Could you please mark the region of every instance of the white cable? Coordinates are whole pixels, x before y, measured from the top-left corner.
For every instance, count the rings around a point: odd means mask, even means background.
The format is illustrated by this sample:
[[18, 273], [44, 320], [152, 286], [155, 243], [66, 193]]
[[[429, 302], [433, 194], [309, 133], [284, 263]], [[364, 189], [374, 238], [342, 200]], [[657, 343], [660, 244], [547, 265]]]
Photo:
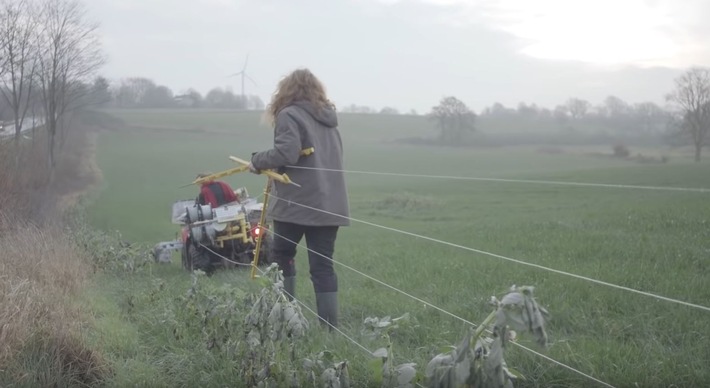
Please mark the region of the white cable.
[[479, 181], [483, 181], [507, 183], [524, 183], [537, 184], [558, 185], [591, 187], [616, 188], [631, 189], [654, 190], [691, 192], [710, 193], [710, 188], [697, 188], [653, 186], [614, 184], [579, 182], [539, 180], [515, 179], [474, 177], [449, 176], [443, 175], [434, 175], [382, 172], [377, 172], [353, 170], [343, 170], [320, 168], [297, 166], [286, 166], [290, 168], [312, 170], [375, 175], [424, 178], [441, 179]]
[[705, 306], [642, 291], [627, 287], [563, 271], [528, 262], [481, 250], [476, 249], [429, 237], [385, 226], [380, 225], [330, 212], [294, 202], [285, 200], [272, 195], [270, 195], [274, 198], [286, 201], [290, 204], [321, 212], [353, 221], [415, 237], [449, 246], [458, 248], [485, 255], [536, 268], [559, 274], [618, 289], [658, 299], [699, 309], [710, 312], [710, 307]]
[[[327, 324], [346, 338], [359, 347], [368, 353], [368, 355], [372, 355], [371, 351], [363, 346], [333, 325], [325, 320], [322, 321]], [[213, 251], [209, 248], [200, 243], [200, 245], [204, 248], [221, 258], [238, 265], [253, 267], [249, 264], [238, 263], [231, 260]], [[312, 313], [318, 318], [318, 314], [315, 312], [305, 304], [291, 295], [284, 291], [288, 295], [292, 297], [294, 301], [295, 301]], [[262, 275], [266, 273], [257, 267], [257, 269]]]
[[[322, 320], [327, 324], [342, 335], [368, 353], [368, 355], [372, 355], [372, 352], [363, 346], [358, 343], [353, 339], [326, 320]], [[254, 265], [235, 262], [216, 252], [215, 252], [206, 246], [200, 243], [202, 247], [219, 257], [230, 262], [238, 265], [251, 267]], [[291, 295], [284, 291], [287, 295], [291, 296], [294, 300], [316, 316], [317, 318], [318, 314], [302, 302]], [[266, 273], [263, 271], [257, 267], [256, 268], [262, 275]], [[271, 232], [265, 229], [267, 232]]]
[[[239, 266], [252, 267], [254, 267], [253, 264], [249, 264], [241, 263], [231, 260], [228, 258], [212, 250], [208, 247], [200, 243], [199, 245], [210, 252], [219, 257], [229, 262]], [[265, 272], [258, 268], [258, 266], [255, 268], [262, 274], [266, 273]]]
[[292, 297], [294, 301], [295, 301], [316, 316], [318, 320], [323, 322], [342, 335], [346, 338], [351, 342], [356, 345], [363, 350], [370, 356], [374, 355], [371, 351], [364, 346], [360, 344], [338, 328], [326, 320], [325, 319], [321, 320], [317, 312], [314, 311], [304, 303], [287, 293], [285, 293]]
[[271, 230], [270, 233], [307, 250], [316, 254], [334, 263], [342, 266], [352, 271], [377, 283], [393, 290], [419, 302], [425, 305], [435, 309], [454, 318], [458, 319], [471, 325], [476, 326], [475, 324], [463, 318], [445, 310], [426, 301], [421, 299], [395, 287], [375, 278], [356, 269], [326, 256], [318, 252], [312, 250], [296, 242], [276, 233]]
[[[474, 328], [478, 326], [472, 322], [456, 315], [421, 299], [413, 296], [388, 284], [374, 278], [340, 262], [326, 256], [292, 240], [286, 238], [272, 231], [269, 232], [279, 237], [330, 261], [345, 267], [367, 278], [385, 286], [435, 309], [457, 319], [474, 327]], [[513, 343], [525, 350], [529, 351], [582, 376], [590, 379], [608, 387], [613, 387], [613, 386], [576, 369], [519, 344]], [[491, 333], [489, 329], [485, 331]]]
[[[360, 344], [326, 320], [322, 320], [327, 324], [335, 330], [341, 334], [353, 343], [368, 353], [368, 355], [372, 355], [372, 352]], [[215, 252], [203, 244], [199, 244], [204, 248], [221, 258], [228, 261], [238, 265], [253, 267], [251, 264], [247, 264], [235, 262], [218, 253]], [[317, 317], [319, 317], [317, 313], [315, 312], [305, 304], [291, 295], [284, 291], [287, 295], [291, 296], [294, 300]], [[263, 271], [257, 267], [256, 267], [259, 272], [263, 275], [266, 273]]]
[[[450, 316], [470, 325], [475, 328], [477, 325], [470, 321], [419, 298], [362, 272], [356, 269], [310, 249], [271, 230], [266, 230], [270, 233], [329, 260], [382, 285]], [[545, 355], [518, 343], [511, 342], [516, 346], [528, 351], [553, 363], [598, 383], [604, 386], [614, 388], [614, 386]], [[371, 352], [341, 331], [327, 322], [332, 327], [352, 342], [370, 354]], [[371, 225], [409, 234], [411, 233], [400, 231], [395, 229], [373, 224]], [[294, 298], [300, 304], [317, 316], [317, 314], [306, 305]], [[369, 225], [369, 223], [346, 217], [354, 221], [358, 221]], [[271, 194], [269, 195], [274, 198], [281, 199]], [[314, 210], [319, 210], [321, 209], [310, 208]], [[304, 207], [311, 208], [304, 205], [300, 205]], [[323, 211], [329, 214], [336, 214]], [[415, 234], [410, 235], [417, 236]]]

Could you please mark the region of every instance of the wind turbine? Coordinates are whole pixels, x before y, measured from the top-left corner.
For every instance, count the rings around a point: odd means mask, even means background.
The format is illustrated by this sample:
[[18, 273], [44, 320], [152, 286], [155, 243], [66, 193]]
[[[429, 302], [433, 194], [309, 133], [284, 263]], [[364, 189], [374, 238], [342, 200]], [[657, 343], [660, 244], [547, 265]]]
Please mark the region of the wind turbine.
[[247, 105], [248, 106], [245, 94], [245, 78], [249, 80], [256, 86], [256, 82], [246, 73], [247, 63], [248, 65], [249, 54], [247, 54], [242, 70], [229, 76], [232, 77], [237, 76], [241, 76], [241, 97], [244, 104], [244, 108], [247, 109]]

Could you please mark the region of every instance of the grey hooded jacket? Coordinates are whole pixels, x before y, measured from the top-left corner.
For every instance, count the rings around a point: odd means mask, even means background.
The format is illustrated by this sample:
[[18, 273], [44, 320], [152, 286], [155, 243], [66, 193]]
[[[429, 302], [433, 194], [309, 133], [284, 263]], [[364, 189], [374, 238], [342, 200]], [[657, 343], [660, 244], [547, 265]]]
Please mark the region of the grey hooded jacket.
[[[350, 224], [348, 199], [343, 172], [329, 170], [343, 170], [343, 150], [336, 112], [331, 108], [317, 110], [311, 102], [297, 102], [282, 109], [276, 116], [274, 134], [274, 148], [253, 154], [251, 161], [253, 166], [258, 169], [275, 169], [282, 173], [286, 173], [291, 180], [302, 186], [288, 185], [274, 180], [273, 193], [276, 198], [270, 197], [267, 217], [273, 220], [311, 226], [346, 226]], [[307, 156], [300, 155], [301, 150], [314, 146], [314, 153]], [[307, 207], [323, 210], [313, 210]]]

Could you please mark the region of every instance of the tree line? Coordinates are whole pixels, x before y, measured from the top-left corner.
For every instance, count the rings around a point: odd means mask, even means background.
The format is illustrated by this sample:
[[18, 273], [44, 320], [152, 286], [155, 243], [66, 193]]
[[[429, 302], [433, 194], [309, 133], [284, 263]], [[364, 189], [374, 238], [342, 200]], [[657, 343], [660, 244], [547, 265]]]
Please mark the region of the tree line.
[[109, 86], [109, 82], [105, 80], [104, 94], [100, 105], [105, 106], [123, 108], [211, 108], [253, 110], [263, 110], [265, 106], [261, 98], [255, 95], [245, 95], [235, 94], [230, 87], [223, 88], [217, 87], [210, 90], [204, 95], [192, 88], [176, 95], [169, 87], [157, 84], [151, 79], [140, 77], [132, 77], [120, 81], [117, 85]]
[[554, 121], [563, 126], [568, 126], [581, 121], [603, 123], [607, 126], [623, 131], [632, 131], [655, 132], [665, 129], [666, 124], [670, 117], [670, 111], [653, 102], [645, 102], [632, 104], [610, 94], [601, 104], [594, 106], [589, 101], [578, 98], [570, 98], [563, 104], [558, 105], [553, 109], [539, 107], [534, 103], [529, 105], [522, 102], [518, 104], [517, 108], [507, 108], [500, 103], [496, 103], [482, 111], [481, 116], [486, 117], [518, 117], [533, 120], [549, 120]]
[[439, 140], [446, 144], [460, 144], [466, 133], [475, 131], [477, 119], [515, 118], [527, 121], [546, 121], [554, 123], [563, 129], [574, 130], [576, 125], [585, 124], [590, 126], [607, 128], [619, 133], [633, 133], [649, 136], [665, 135], [678, 139], [674, 143], [689, 144], [694, 147], [696, 161], [700, 161], [703, 147], [710, 144], [710, 68], [692, 67], [674, 80], [676, 87], [665, 96], [667, 105], [662, 107], [652, 102], [630, 104], [615, 96], [608, 96], [601, 105], [594, 106], [588, 101], [578, 98], [571, 98], [553, 109], [541, 108], [534, 104], [528, 105], [522, 102], [515, 109], [506, 107], [499, 102], [482, 110], [480, 116], [455, 97], [449, 96], [442, 99], [427, 115], [434, 123], [439, 133]]

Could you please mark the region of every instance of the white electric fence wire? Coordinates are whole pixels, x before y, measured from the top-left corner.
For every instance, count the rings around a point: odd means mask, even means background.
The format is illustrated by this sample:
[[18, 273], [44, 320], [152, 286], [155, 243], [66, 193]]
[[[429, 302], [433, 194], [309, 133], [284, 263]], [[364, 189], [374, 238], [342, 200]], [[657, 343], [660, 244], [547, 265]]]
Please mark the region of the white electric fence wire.
[[710, 312], [710, 307], [671, 298], [639, 290], [576, 274], [543, 266], [538, 264], [531, 263], [478, 249], [468, 247], [437, 239], [369, 222], [345, 216], [291, 201], [282, 199], [272, 195], [273, 198], [285, 201], [290, 204], [300, 206], [312, 210], [347, 219], [367, 225], [411, 236], [465, 250], [485, 255], [520, 264], [571, 277], [606, 286], [666, 301]]
[[[208, 247], [203, 244], [200, 243], [199, 245], [213, 254], [228, 262], [232, 263], [239, 266], [249, 267], [253, 267], [253, 265], [252, 264], [240, 263], [232, 260], [214, 251]], [[257, 270], [262, 274], [266, 273], [260, 269], [261, 268], [256, 267]]]
[[[305, 246], [269, 230], [268, 232], [293, 244], [306, 250], [353, 271], [367, 278], [387, 287], [413, 299], [448, 315], [474, 327], [474, 328], [478, 326], [472, 322], [456, 315], [430, 303], [425, 301], [397, 288], [372, 277], [327, 256], [319, 252], [313, 250]], [[519, 347], [567, 369], [584, 377], [599, 383], [605, 386], [614, 388], [615, 387], [607, 383], [567, 365], [517, 343], [513, 342], [513, 344]], [[491, 334], [490, 330], [485, 330]]]
[[435, 309], [441, 312], [471, 325], [476, 326], [475, 324], [463, 318], [445, 310], [428, 302], [397, 288], [349, 266], [310, 249], [305, 246], [276, 233], [272, 229], [267, 232], [271, 233], [275, 236], [294, 244], [318, 255], [334, 263], [344, 267], [368, 279], [417, 301], [427, 306]]
[[579, 182], [540, 180], [516, 179], [454, 176], [417, 174], [386, 172], [378, 172], [354, 170], [344, 170], [320, 168], [297, 166], [288, 166], [286, 167], [297, 169], [325, 171], [358, 174], [420, 178], [442, 179], [472, 181], [480, 181], [510, 183], [524, 183], [533, 184], [556, 185], [588, 187], [616, 188], [650, 190], [710, 193], [710, 188], [695, 188], [679, 187], [614, 184]]
[[[359, 347], [361, 349], [365, 351], [369, 356], [373, 356], [372, 352], [364, 346], [362, 345], [332, 324], [324, 320], [325, 323], [337, 332], [342, 335], [352, 343]], [[306, 309], [310, 312], [320, 320], [318, 314], [310, 308], [304, 303], [292, 296], [293, 300], [295, 301]], [[418, 387], [425, 388], [425, 387], [418, 383], [416, 384]]]
[[[329, 322], [322, 320], [322, 321], [342, 335], [354, 344], [364, 350], [370, 357], [373, 353], [368, 349], [350, 337], [335, 326], [334, 326]], [[212, 250], [203, 244], [199, 244], [204, 248], [211, 252], [217, 256], [227, 261], [238, 265], [252, 267], [252, 265], [250, 264], [239, 263], [231, 260], [220, 254]], [[284, 293], [290, 296], [295, 301], [316, 316], [316, 318], [319, 318], [318, 314], [305, 304], [291, 295], [284, 291]], [[257, 267], [257, 269], [263, 276], [265, 272]]]
[[342, 335], [351, 342], [366, 352], [369, 356], [373, 356], [372, 352], [364, 346], [362, 345], [335, 326], [326, 320], [321, 320], [317, 312], [316, 312], [304, 303], [284, 291], [284, 293], [292, 297], [294, 301], [295, 301], [302, 306], [311, 313], [317, 318], [319, 322], [324, 322], [330, 327], [337, 332]]

